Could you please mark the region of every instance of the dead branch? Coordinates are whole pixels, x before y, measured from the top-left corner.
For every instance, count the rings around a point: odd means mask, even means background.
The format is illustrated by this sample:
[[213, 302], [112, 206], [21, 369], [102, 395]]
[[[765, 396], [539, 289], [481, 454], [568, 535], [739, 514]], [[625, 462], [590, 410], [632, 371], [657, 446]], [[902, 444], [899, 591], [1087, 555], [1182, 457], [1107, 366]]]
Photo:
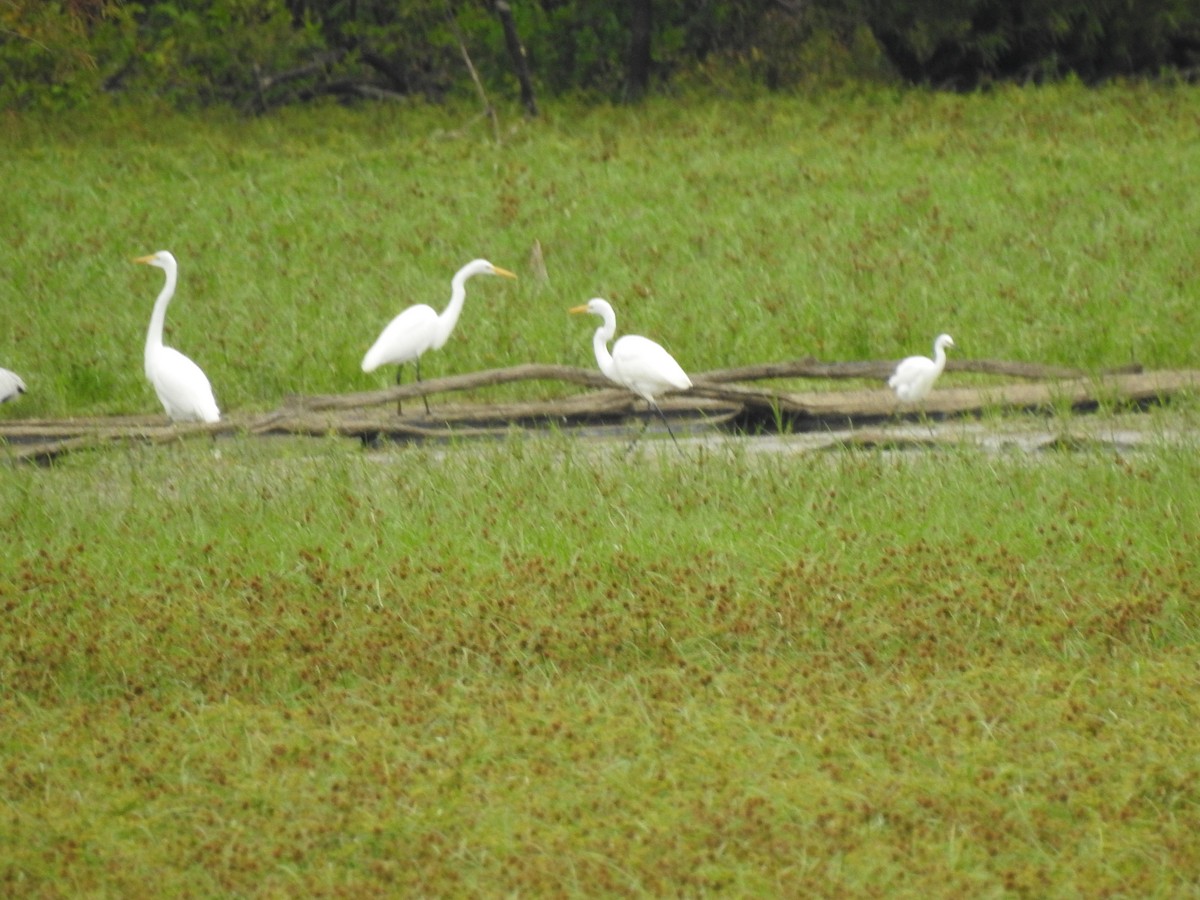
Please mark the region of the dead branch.
[[259, 93], [264, 92], [274, 86], [322, 72], [332, 65], [340, 61], [345, 55], [347, 51], [339, 48], [320, 54], [308, 63], [277, 73], [263, 73], [256, 63], [254, 67]]
[[547, 284], [549, 281], [549, 277], [542, 248], [540, 241], [535, 239], [530, 251], [529, 263], [529, 267], [533, 275], [534, 280], [541, 284]]
[[361, 393], [287, 398], [284, 403], [310, 410], [349, 409], [386, 404], [434, 394], [463, 391], [521, 381], [537, 380], [558, 381], [592, 387], [612, 386], [598, 371], [554, 364], [524, 364], [502, 369], [494, 369], [416, 382], [375, 391]]
[[1093, 374], [1104, 376], [1122, 374], [1137, 374], [1143, 371], [1141, 364], [1132, 364], [1102, 369], [1098, 373], [1092, 373], [1085, 370], [1023, 362], [996, 360], [948, 360], [946, 372], [960, 372], [1032, 379], [1088, 378]]
[[[350, 409], [387, 404], [438, 394], [466, 391], [516, 382], [533, 380], [558, 381], [588, 387], [612, 387], [611, 383], [596, 370], [552, 364], [523, 364], [513, 367], [487, 370], [415, 382], [376, 391], [334, 395], [286, 398], [285, 404], [300, 406], [308, 410]], [[824, 363], [809, 359], [702, 372], [693, 376], [696, 387], [692, 393], [737, 403], [758, 398], [767, 405], [790, 395], [776, 392], [734, 387], [722, 391], [716, 387], [727, 383], [792, 378], [828, 379], [872, 379], [882, 381], [894, 370], [894, 363], [882, 361]], [[1087, 375], [1081, 371], [1019, 362], [963, 360], [950, 362], [956, 371], [1030, 378], [1078, 378]]]
[[491, 123], [496, 144], [500, 146], [501, 138], [498, 117], [494, 108], [487, 96], [481, 80], [474, 66], [467, 49], [465, 41], [454, 17], [453, 11], [447, 2], [447, 20], [458, 44], [465, 64], [478, 94], [485, 113]]
[[[138, 441], [154, 444], [232, 434], [342, 436], [373, 442], [381, 438], [419, 440], [502, 435], [515, 427], [616, 423], [628, 418], [654, 415], [646, 403], [627, 391], [613, 386], [595, 370], [555, 365], [529, 365], [472, 373], [357, 394], [288, 398], [280, 408], [263, 414], [233, 414], [212, 425], [176, 426], [159, 416], [0, 421], [0, 455], [12, 461], [49, 461], [65, 452], [100, 447], [113, 442]], [[978, 414], [986, 410], [1041, 412], [1066, 408], [1088, 411], [1106, 402], [1134, 405], [1157, 402], [1182, 392], [1200, 390], [1200, 370], [1164, 371], [965, 388], [938, 387], [919, 408], [901, 407], [883, 385], [854, 390], [795, 392], [721, 382], [731, 370], [697, 376], [693, 389], [664, 397], [660, 405], [669, 417], [688, 417], [701, 427], [735, 426], [768, 429], [783, 421], [797, 431], [841, 427], [861, 427], [896, 416], [926, 415], [940, 417]], [[439, 404], [430, 415], [417, 413], [401, 416], [390, 411], [397, 398], [467, 390], [525, 380], [552, 380], [598, 389], [543, 401]], [[781, 377], [779, 371], [794, 372], [793, 363], [741, 369], [756, 377]]]
[[[713, 370], [694, 376], [693, 380], [709, 383], [717, 383], [796, 378], [839, 380], [844, 379], [870, 379], [884, 381], [892, 374], [898, 361], [822, 362], [810, 357], [798, 360]], [[946, 371], [1035, 379], [1055, 379], [1087, 377], [1090, 373], [1079, 369], [1003, 360], [970, 360], [952, 359], [947, 362]], [[1100, 374], [1133, 374], [1143, 371], [1139, 364], [1102, 370]]]

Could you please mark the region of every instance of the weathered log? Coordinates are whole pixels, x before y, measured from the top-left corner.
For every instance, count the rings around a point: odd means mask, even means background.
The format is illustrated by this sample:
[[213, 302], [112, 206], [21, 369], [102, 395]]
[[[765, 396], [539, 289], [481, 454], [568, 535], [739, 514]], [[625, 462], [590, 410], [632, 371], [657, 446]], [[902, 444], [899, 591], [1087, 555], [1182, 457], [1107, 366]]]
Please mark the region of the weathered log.
[[900, 404], [887, 389], [815, 392], [775, 392], [737, 386], [697, 384], [689, 393], [729, 402], [740, 401], [748, 411], [755, 410], [767, 415], [782, 415], [795, 425], [807, 419], [817, 423], [868, 421], [899, 415], [925, 415], [948, 416], [983, 412], [988, 410], [1007, 411], [1051, 410], [1065, 406], [1078, 409], [1093, 408], [1103, 401], [1142, 403], [1200, 387], [1200, 371], [1182, 370], [1081, 378], [1033, 384], [1013, 384], [966, 388], [936, 388], [920, 406]]
[[494, 369], [415, 382], [375, 391], [333, 395], [317, 395], [308, 397], [292, 396], [285, 398], [285, 405], [292, 405], [311, 410], [334, 409], [348, 409], [385, 404], [392, 405], [399, 401], [435, 394], [470, 390], [514, 382], [536, 380], [559, 381], [593, 387], [613, 386], [610, 382], [597, 371], [567, 366], [547, 364], [525, 364], [502, 369]]
[[[564, 382], [589, 387], [612, 387], [611, 383], [596, 370], [561, 365], [531, 363], [500, 369], [493, 369], [421, 381], [370, 392], [287, 398], [285, 402], [297, 404], [309, 409], [346, 409], [387, 404], [437, 394], [471, 390], [515, 382], [536, 380]], [[894, 369], [894, 363], [882, 361], [829, 363], [808, 359], [701, 372], [692, 376], [697, 387], [706, 387], [736, 381], [740, 382], [779, 379], [870, 379], [883, 381]], [[1080, 370], [1026, 363], [991, 360], [961, 360], [949, 362], [947, 369], [952, 371], [1036, 379], [1082, 378], [1088, 375]], [[1105, 374], [1130, 374], [1141, 371], [1140, 365], [1109, 370]], [[726, 395], [709, 393], [705, 396], [727, 397], [737, 403], [740, 396], [735, 390]]]
[[[836, 380], [849, 379], [868, 379], [884, 381], [892, 374], [898, 361], [822, 362], [812, 358], [708, 371], [695, 376], [692, 380], [713, 383], [803, 378]], [[952, 359], [947, 362], [946, 371], [1035, 379], [1055, 379], [1087, 377], [1092, 373], [1079, 369], [1003, 360], [964, 360]], [[1125, 366], [1102, 370], [1099, 374], [1136, 374], [1143, 370], [1137, 363]]]
[[[282, 407], [264, 414], [234, 413], [211, 425], [172, 425], [160, 416], [0, 421], [0, 440], [7, 444], [3, 452], [10, 460], [49, 460], [62, 453], [127, 440], [161, 443], [196, 437], [244, 434], [340, 435], [370, 441], [385, 438], [412, 440], [500, 435], [514, 427], [615, 423], [632, 416], [652, 416], [649, 406], [628, 391], [614, 387], [596, 371], [564, 366], [533, 364], [455, 376], [360, 394], [287, 398]], [[975, 414], [987, 411], [1049, 411], [1066, 408], [1086, 411], [1106, 402], [1129, 405], [1156, 402], [1181, 392], [1200, 390], [1200, 370], [1181, 370], [1067, 379], [1040, 383], [936, 388], [920, 407], [901, 406], [884, 386], [845, 391], [796, 392], [721, 382], [725, 373], [699, 375], [692, 390], [665, 396], [660, 405], [668, 417], [689, 417], [697, 428], [736, 427], [769, 430], [781, 423], [796, 431], [867, 425], [895, 417], [929, 416], [934, 418]], [[466, 390], [524, 380], [555, 380], [600, 389], [555, 399], [493, 403], [446, 403], [435, 406], [432, 414], [395, 415], [390, 409], [397, 398]], [[769, 367], [754, 367], [760, 377], [775, 377], [785, 363]]]

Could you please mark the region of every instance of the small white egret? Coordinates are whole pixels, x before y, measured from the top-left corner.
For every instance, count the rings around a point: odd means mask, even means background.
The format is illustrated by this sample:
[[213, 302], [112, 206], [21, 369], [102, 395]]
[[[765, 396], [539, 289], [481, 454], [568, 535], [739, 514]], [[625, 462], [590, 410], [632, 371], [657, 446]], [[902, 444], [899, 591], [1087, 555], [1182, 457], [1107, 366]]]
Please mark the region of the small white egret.
[[[363, 372], [370, 373], [382, 365], [394, 364], [398, 365], [396, 383], [400, 384], [404, 364], [410, 361], [416, 362], [416, 381], [421, 381], [419, 362], [421, 355], [431, 349], [439, 349], [446, 343], [458, 320], [465, 300], [465, 282], [475, 275], [494, 275], [515, 279], [516, 275], [483, 259], [476, 259], [461, 268], [453, 277], [451, 298], [448, 305], [440, 315], [430, 306], [423, 304], [414, 305], [404, 310], [390, 322], [364, 356], [362, 363]], [[427, 398], [423, 397], [427, 414], [430, 410]]]
[[15, 373], [4, 368], [0, 368], [0, 403], [6, 402], [15, 398], [19, 395], [26, 392], [26, 386], [22, 379]]
[[893, 389], [899, 401], [914, 403], [919, 402], [927, 396], [944, 369], [946, 362], [946, 348], [956, 346], [950, 334], [940, 334], [934, 342], [934, 357], [912, 356], [901, 361], [888, 381], [888, 386]]
[[616, 317], [612, 306], [604, 299], [594, 298], [584, 305], [571, 308], [569, 312], [573, 314], [591, 314], [601, 317], [603, 324], [594, 332], [593, 345], [598, 367], [607, 378], [645, 399], [660, 416], [677, 447], [678, 443], [665, 416], [657, 403], [657, 396], [672, 390], [686, 390], [692, 387], [691, 380], [672, 356], [660, 344], [639, 335], [625, 335], [616, 341], [610, 354], [607, 345], [616, 333]]
[[162, 337], [166, 311], [175, 291], [178, 267], [175, 257], [168, 251], [160, 251], [154, 254], [137, 258], [134, 262], [164, 269], [166, 281], [154, 305], [145, 345], [144, 366], [146, 376], [153, 386], [167, 414], [173, 422], [219, 422], [220, 415], [209, 380], [202, 370], [190, 359], [173, 348], [164, 345]]

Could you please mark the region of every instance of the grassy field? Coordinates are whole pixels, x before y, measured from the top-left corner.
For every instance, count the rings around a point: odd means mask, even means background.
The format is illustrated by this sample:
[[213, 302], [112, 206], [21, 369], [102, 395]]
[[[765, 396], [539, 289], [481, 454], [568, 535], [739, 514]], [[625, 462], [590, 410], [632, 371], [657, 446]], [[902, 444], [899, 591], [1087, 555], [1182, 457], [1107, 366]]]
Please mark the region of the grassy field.
[[[50, 467], [0, 466], [0, 893], [9, 896], [259, 896], [704, 894], [803, 896], [1188, 896], [1200, 890], [1200, 739], [1194, 716], [1200, 657], [1200, 457], [1196, 443], [1195, 400], [1144, 416], [1162, 440], [1141, 451], [756, 454], [739, 438], [684, 450], [650, 439], [635, 450], [560, 434], [370, 452], [341, 440], [194, 439], [157, 447], [128, 443], [65, 457]], [[797, 357], [888, 358], [925, 348], [938, 330], [952, 331], [964, 354], [1082, 365], [1192, 366], [1197, 328], [1198, 96], [1192, 89], [1064, 87], [967, 97], [861, 91], [821, 97], [554, 110], [534, 124], [504, 112], [502, 147], [465, 111], [390, 108], [293, 112], [257, 122], [170, 114], [47, 121], [9, 117], [0, 133], [0, 211], [6, 279], [0, 363], [25, 375], [31, 393], [0, 411], [4, 417], [160, 411], [141, 374], [141, 341], [160, 277], [128, 259], [164, 247], [181, 258], [181, 284], [167, 336], [208, 370], [224, 410], [270, 409], [288, 392], [338, 392], [381, 386], [392, 376], [358, 371], [363, 350], [402, 304], [445, 299], [449, 274], [478, 254], [523, 276], [472, 284], [461, 325], [426, 375], [534, 361], [591, 365], [590, 329], [564, 309], [597, 294], [613, 299], [621, 324], [661, 339], [690, 370]], [[550, 281], [534, 278], [528, 260], [534, 240], [544, 248]], [[1048, 423], [1068, 437], [1081, 427], [1065, 416]]]
[[[503, 145], [469, 111], [391, 107], [294, 111], [260, 121], [131, 111], [93, 119], [33, 120], [10, 115], [0, 136], [4, 334], [0, 336], [0, 364], [22, 373], [30, 385], [24, 415], [156, 412], [159, 405], [141, 373], [141, 347], [161, 273], [130, 264], [131, 257], [166, 248], [181, 260], [180, 288], [167, 320], [167, 337], [208, 371], [223, 410], [270, 409], [287, 393], [328, 393], [382, 387], [392, 374], [359, 372], [362, 354], [392, 315], [413, 302], [445, 303], [451, 273], [481, 255], [524, 276], [517, 283], [473, 282], [459, 329], [424, 368], [429, 376], [536, 361], [590, 365], [590, 323], [566, 315], [566, 308], [601, 294], [615, 303], [619, 328], [653, 335], [690, 371], [810, 356], [826, 359], [887, 359], [925, 350], [939, 331], [954, 333], [963, 356], [1009, 358], [1096, 368], [1136, 361], [1159, 368], [1194, 360], [1200, 195], [1184, 188], [1200, 165], [1200, 97], [1189, 88], [1127, 87], [1094, 92], [1066, 86], [968, 97], [875, 91], [732, 102], [655, 100], [640, 108], [553, 108], [535, 123], [502, 111]], [[535, 279], [528, 262], [535, 240], [543, 249], [550, 281]]]
[[114, 451], [5, 475], [0, 504], [8, 547], [0, 562], [3, 807], [0, 811], [0, 884], [8, 895], [110, 893], [308, 895], [380, 890], [448, 894], [673, 892], [1180, 896], [1200, 868], [1200, 761], [1194, 712], [1200, 615], [1200, 467], [1195, 450], [1163, 447], [1126, 460], [1109, 454], [990, 457], [972, 452], [748, 457], [735, 440], [686, 460], [648, 446], [631, 458], [567, 438], [366, 455], [336, 443], [265, 446], [252, 440]]

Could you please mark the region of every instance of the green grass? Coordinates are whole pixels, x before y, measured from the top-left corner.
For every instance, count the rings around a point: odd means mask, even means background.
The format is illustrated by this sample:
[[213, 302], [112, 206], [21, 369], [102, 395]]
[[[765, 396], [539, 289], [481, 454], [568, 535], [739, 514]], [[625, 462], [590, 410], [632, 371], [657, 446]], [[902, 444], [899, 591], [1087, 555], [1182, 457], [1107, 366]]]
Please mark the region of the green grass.
[[[181, 260], [181, 285], [168, 319], [168, 339], [207, 369], [224, 410], [272, 409], [286, 393], [337, 392], [383, 386], [391, 376], [359, 372], [360, 356], [392, 315], [411, 302], [445, 303], [451, 273], [480, 254], [525, 276], [518, 283], [473, 282], [458, 331], [424, 368], [429, 376], [532, 361], [591, 365], [588, 324], [565, 315], [566, 308], [599, 294], [615, 302], [620, 327], [657, 337], [692, 371], [813, 355], [825, 359], [892, 358], [923, 350], [942, 329], [954, 334], [964, 356], [1012, 358], [1097, 368], [1136, 360], [1153, 367], [1190, 365], [1199, 321], [1194, 230], [1200, 199], [1182, 187], [1200, 164], [1196, 92], [1185, 87], [1129, 86], [1093, 91], [1067, 86], [967, 96], [876, 90], [731, 102], [655, 100], [636, 108], [552, 106], [533, 123], [502, 110], [504, 144], [498, 148], [472, 110], [407, 107], [295, 110], [261, 120], [124, 110], [93, 118], [36, 119], [10, 115], [0, 139], [1, 212], [7, 282], [0, 363], [26, 375], [25, 416], [158, 411], [141, 372], [141, 345], [160, 273], [129, 264], [132, 256], [168, 248]], [[527, 261], [535, 240], [542, 244], [550, 274], [548, 285], [533, 279]], [[500, 393], [562, 390], [524, 385]]]
[[[1200, 769], [1194, 707], [1200, 615], [1200, 473], [1194, 433], [1194, 398], [1145, 417], [1162, 443], [1123, 458], [1111, 452], [758, 454], [737, 439], [678, 454], [667, 440], [634, 451], [559, 435], [369, 452], [340, 440], [198, 439], [157, 447], [122, 443], [65, 457], [49, 467], [0, 466], [0, 893], [11, 896], [740, 894], [744, 895], [1179, 896], [1195, 890]], [[302, 110], [254, 121], [124, 110], [91, 119], [8, 118], [0, 135], [0, 213], [7, 282], [0, 364], [24, 374], [31, 390], [4, 417], [160, 411], [141, 373], [141, 340], [160, 278], [129, 258], [167, 247], [182, 261], [167, 337], [207, 369], [225, 411], [271, 409], [286, 393], [356, 391], [388, 382], [357, 370], [363, 351], [402, 304], [444, 301], [451, 272], [478, 254], [522, 274], [518, 283], [472, 282], [460, 329], [424, 369], [429, 376], [532, 361], [591, 365], [589, 324], [565, 312], [595, 294], [613, 299], [621, 326], [657, 337], [692, 371], [794, 357], [891, 358], [925, 348], [937, 331], [951, 330], [965, 355], [1083, 365], [1194, 365], [1197, 195], [1196, 93], [1186, 88], [1118, 87], [1092, 92], [1071, 86], [964, 97], [875, 90], [814, 97], [552, 109], [532, 124], [507, 111], [501, 148], [467, 109]], [[526, 261], [535, 239], [544, 248], [550, 283], [535, 280]], [[1048, 425], [1068, 438], [1087, 430], [1063, 413]], [[507, 395], [563, 388], [516, 384]]]
[[747, 456], [735, 441], [682, 461], [663, 444], [626, 459], [619, 449], [516, 438], [498, 445], [366, 455], [339, 443], [204, 442], [80, 455], [49, 470], [13, 469], [0, 480], [3, 717], [0, 882], [8, 894], [280, 894], [411, 892], [442, 895], [732, 891], [759, 894], [1179, 895], [1196, 871], [1200, 759], [1193, 713], [1200, 600], [1200, 467], [1194, 447], [1163, 447], [1126, 459], [1103, 453], [991, 456], [974, 453]]

